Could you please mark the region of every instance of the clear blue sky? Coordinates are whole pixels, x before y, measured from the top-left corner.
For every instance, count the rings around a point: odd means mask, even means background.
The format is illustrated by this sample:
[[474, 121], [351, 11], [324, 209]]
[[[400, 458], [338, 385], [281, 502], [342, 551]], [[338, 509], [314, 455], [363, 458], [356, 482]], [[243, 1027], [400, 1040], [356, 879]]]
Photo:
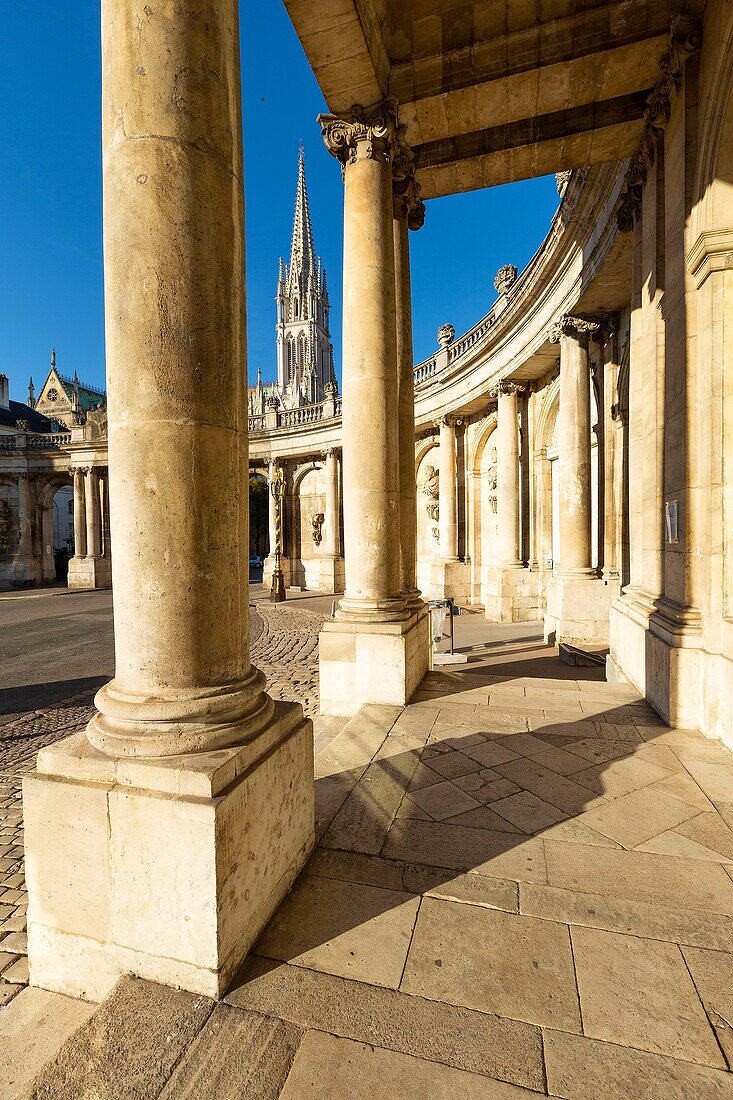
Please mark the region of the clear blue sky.
[[[10, 376], [12, 398], [24, 401], [29, 373], [39, 388], [47, 373], [50, 348], [57, 347], [59, 369], [96, 385], [104, 385], [104, 349], [101, 224], [99, 1], [60, 3], [56, 0], [26, 0], [3, 11], [4, 62], [0, 74], [0, 101], [4, 120], [0, 157], [2, 188], [0, 208], [0, 369]], [[278, 256], [288, 254], [297, 170], [298, 144], [303, 140], [317, 247], [329, 272], [337, 369], [340, 374], [342, 185], [338, 164], [324, 150], [314, 118], [325, 105], [280, 0], [244, 1], [243, 69], [247, 219], [247, 274], [250, 377], [260, 365], [264, 375], [274, 377], [274, 297]], [[543, 238], [558, 200], [552, 178], [546, 178], [430, 202], [425, 229], [411, 236], [416, 361], [434, 351], [437, 326], [449, 320], [461, 334], [485, 313], [495, 296], [492, 284], [497, 267], [512, 261], [521, 269]]]

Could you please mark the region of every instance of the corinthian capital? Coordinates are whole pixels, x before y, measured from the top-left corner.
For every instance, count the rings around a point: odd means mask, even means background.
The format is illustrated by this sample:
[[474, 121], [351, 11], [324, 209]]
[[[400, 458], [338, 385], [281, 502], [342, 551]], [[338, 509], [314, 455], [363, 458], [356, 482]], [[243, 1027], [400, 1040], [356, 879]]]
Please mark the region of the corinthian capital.
[[489, 391], [489, 399], [494, 400], [501, 396], [521, 395], [524, 391], [526, 386], [512, 380], [502, 379], [497, 382]]
[[385, 100], [377, 107], [367, 111], [361, 105], [354, 105], [347, 117], [324, 114], [317, 116], [326, 149], [341, 162], [342, 168], [361, 159], [372, 159], [390, 162], [394, 155], [397, 142], [397, 100], [390, 98]]
[[551, 343], [558, 343], [563, 336], [578, 338], [586, 337], [600, 329], [600, 323], [597, 319], [580, 317], [565, 314], [550, 330], [548, 335]]

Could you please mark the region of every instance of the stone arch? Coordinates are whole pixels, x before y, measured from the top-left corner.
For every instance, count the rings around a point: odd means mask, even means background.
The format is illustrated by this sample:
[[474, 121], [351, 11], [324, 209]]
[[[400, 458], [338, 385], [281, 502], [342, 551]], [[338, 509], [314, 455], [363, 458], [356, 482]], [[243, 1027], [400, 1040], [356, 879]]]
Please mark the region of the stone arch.
[[325, 516], [326, 506], [326, 478], [325, 463], [312, 459], [296, 469], [291, 479], [290, 498], [292, 504], [290, 532], [291, 568], [291, 584], [308, 589], [318, 589], [320, 582], [320, 561], [322, 554], [322, 529], [314, 517]]
[[415, 463], [417, 518], [417, 563], [418, 587], [425, 592], [429, 592], [431, 585], [431, 564], [439, 555], [439, 546], [436, 534], [437, 530], [438, 484], [436, 474], [438, 467], [439, 444], [437, 435], [432, 435], [418, 441], [416, 449]]

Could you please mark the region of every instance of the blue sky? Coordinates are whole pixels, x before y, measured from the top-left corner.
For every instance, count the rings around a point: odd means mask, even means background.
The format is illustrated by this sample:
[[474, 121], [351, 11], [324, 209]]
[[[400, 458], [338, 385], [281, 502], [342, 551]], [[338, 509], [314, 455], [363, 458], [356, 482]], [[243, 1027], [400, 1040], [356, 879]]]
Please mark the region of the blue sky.
[[[29, 373], [39, 387], [46, 375], [51, 347], [57, 347], [59, 369], [98, 386], [105, 384], [101, 230], [99, 1], [61, 4], [56, 0], [26, 0], [3, 11], [4, 62], [0, 75], [2, 113], [0, 235], [0, 369], [10, 376], [12, 398], [24, 401]], [[304, 142], [316, 244], [329, 273], [337, 370], [340, 374], [342, 185], [338, 164], [324, 150], [314, 116], [326, 107], [280, 0], [242, 1], [244, 31], [242, 43], [247, 219], [247, 276], [249, 373], [274, 376], [274, 296], [278, 257], [289, 251], [299, 143]], [[494, 298], [493, 276], [500, 265], [513, 262], [521, 269], [543, 239], [558, 200], [552, 178], [546, 178], [429, 202], [425, 229], [411, 236], [416, 361], [433, 352], [437, 327], [448, 320], [462, 333], [484, 314]]]

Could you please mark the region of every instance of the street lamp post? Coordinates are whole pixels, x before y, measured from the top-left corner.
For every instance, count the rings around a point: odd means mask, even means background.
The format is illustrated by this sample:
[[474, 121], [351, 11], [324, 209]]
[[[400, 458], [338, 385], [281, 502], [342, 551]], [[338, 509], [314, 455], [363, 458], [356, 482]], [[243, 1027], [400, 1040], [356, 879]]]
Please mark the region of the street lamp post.
[[282, 501], [284, 484], [283, 471], [281, 467], [277, 466], [272, 474], [270, 489], [275, 505], [275, 541], [274, 550], [275, 566], [272, 576], [270, 598], [270, 602], [283, 602], [286, 598], [283, 570], [281, 566], [282, 522]]

